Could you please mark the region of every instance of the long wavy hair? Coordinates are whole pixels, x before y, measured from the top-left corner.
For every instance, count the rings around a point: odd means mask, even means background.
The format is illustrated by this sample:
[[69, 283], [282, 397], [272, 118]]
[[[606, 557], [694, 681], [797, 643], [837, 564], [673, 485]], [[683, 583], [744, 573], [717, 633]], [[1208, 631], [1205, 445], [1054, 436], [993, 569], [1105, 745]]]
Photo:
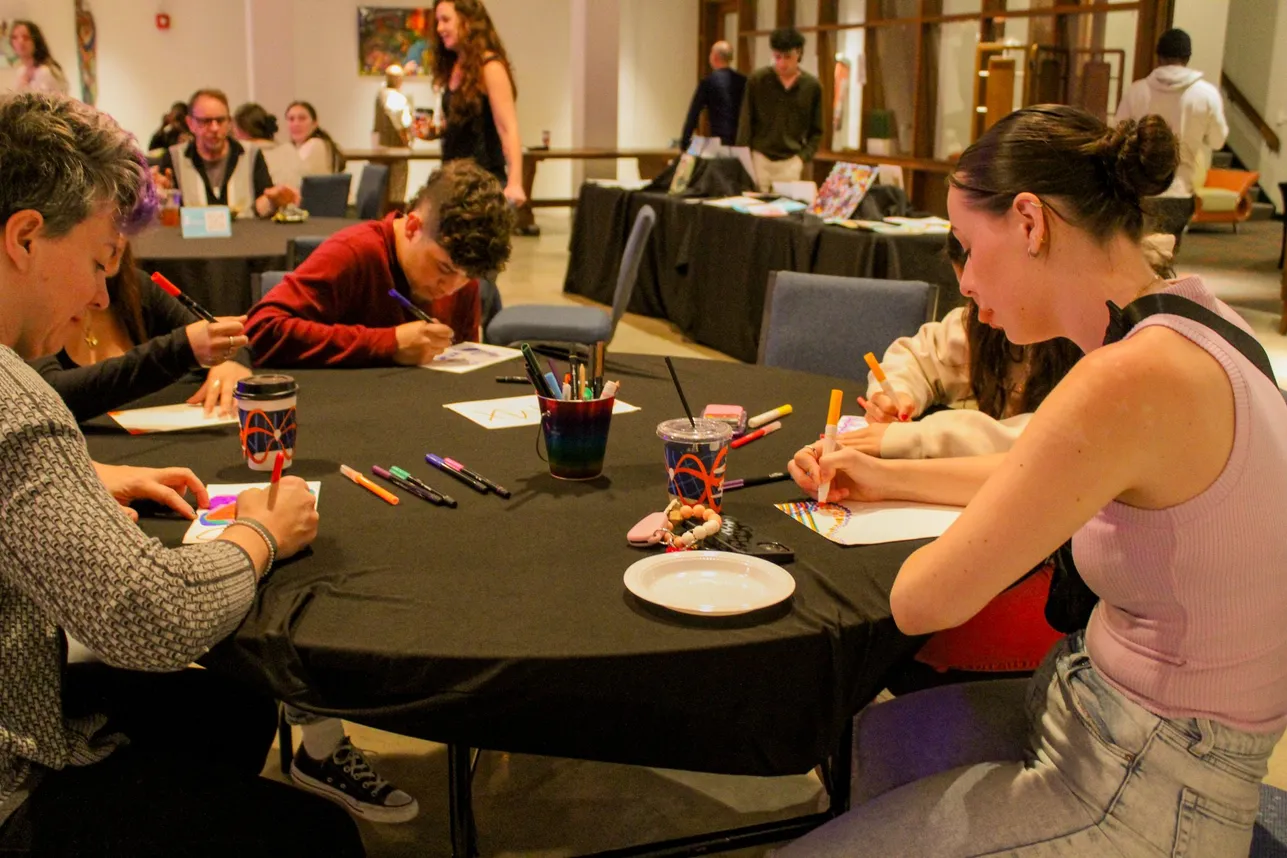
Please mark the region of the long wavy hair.
[[[481, 0], [436, 0], [434, 7], [435, 17], [429, 28], [428, 40], [433, 54], [432, 73], [435, 90], [445, 92], [449, 87], [454, 67], [459, 63], [461, 67], [461, 86], [452, 96], [447, 122], [469, 121], [481, 112], [484, 87], [482, 68], [486, 61], [497, 59], [504, 63], [515, 99], [517, 92], [512, 64], [493, 23]], [[454, 51], [444, 48], [437, 32], [436, 21], [437, 8], [444, 2], [452, 3], [459, 19], [458, 50]]]
[[[1024, 346], [1011, 343], [1002, 331], [978, 320], [976, 302], [967, 299], [963, 319], [969, 352], [970, 385], [980, 411], [998, 420], [1007, 417], [1007, 408], [1011, 400], [1011, 369], [1016, 366], [1026, 370], [1026, 377], [1017, 379], [1022, 383], [1022, 392], [1017, 401], [1015, 414], [1033, 412], [1084, 354], [1073, 341], [1061, 338]], [[967, 257], [956, 235], [949, 232], [946, 254], [958, 272], [964, 265]]]
[[9, 30], [10, 35], [16, 27], [21, 26], [25, 27], [33, 42], [33, 61], [36, 66], [47, 65], [63, 73], [61, 65], [52, 57], [46, 40], [40, 28], [32, 21], [20, 19], [14, 21]]
[[136, 263], [131, 244], [126, 242], [120, 258], [120, 267], [116, 275], [107, 278], [106, 284], [109, 297], [109, 308], [126, 330], [135, 345], [142, 344], [150, 338], [145, 326], [141, 306], [141, 299]]

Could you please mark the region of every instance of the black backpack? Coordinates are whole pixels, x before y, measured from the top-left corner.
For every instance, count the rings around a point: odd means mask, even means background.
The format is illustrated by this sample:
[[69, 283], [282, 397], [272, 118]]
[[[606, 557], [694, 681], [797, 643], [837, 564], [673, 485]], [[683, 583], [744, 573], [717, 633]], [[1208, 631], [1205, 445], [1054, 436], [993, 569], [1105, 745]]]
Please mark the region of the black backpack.
[[[1104, 340], [1105, 345], [1119, 341], [1145, 318], [1159, 313], [1186, 318], [1207, 328], [1228, 342], [1272, 381], [1277, 384], [1272, 366], [1264, 349], [1254, 337], [1224, 318], [1189, 299], [1173, 294], [1153, 294], [1137, 299], [1123, 309], [1109, 302], [1110, 321]], [[1052, 555], [1053, 573], [1045, 611], [1047, 622], [1059, 632], [1071, 633], [1085, 628], [1098, 598], [1084, 582], [1076, 568], [1070, 538]]]

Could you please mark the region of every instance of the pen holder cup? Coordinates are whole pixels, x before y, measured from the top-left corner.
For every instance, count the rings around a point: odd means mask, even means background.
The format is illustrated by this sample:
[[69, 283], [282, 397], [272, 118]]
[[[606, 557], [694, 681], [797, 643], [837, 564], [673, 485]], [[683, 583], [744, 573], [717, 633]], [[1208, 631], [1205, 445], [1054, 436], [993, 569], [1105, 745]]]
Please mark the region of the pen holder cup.
[[556, 400], [538, 396], [541, 415], [541, 432], [549, 458], [541, 457], [548, 463], [550, 474], [556, 478], [566, 480], [588, 480], [598, 477], [602, 472], [615, 398], [603, 398], [589, 401], [571, 400]]

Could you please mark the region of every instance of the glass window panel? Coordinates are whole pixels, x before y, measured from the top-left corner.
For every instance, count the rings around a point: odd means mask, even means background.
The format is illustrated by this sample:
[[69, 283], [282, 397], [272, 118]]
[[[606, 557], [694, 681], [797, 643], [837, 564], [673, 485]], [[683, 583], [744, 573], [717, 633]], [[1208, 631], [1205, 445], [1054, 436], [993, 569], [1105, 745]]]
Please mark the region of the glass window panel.
[[[916, 25], [889, 25], [872, 28], [875, 45], [875, 55], [867, 57], [866, 66], [869, 102], [864, 111], [863, 121], [868, 124], [868, 152], [874, 154], [912, 154], [915, 86], [918, 76], [916, 66]], [[873, 133], [888, 135], [888, 143], [870, 143]]]
[[937, 26], [939, 46], [934, 158], [945, 159], [955, 153], [961, 153], [971, 141], [974, 116], [974, 62], [979, 33], [979, 21], [968, 21]]

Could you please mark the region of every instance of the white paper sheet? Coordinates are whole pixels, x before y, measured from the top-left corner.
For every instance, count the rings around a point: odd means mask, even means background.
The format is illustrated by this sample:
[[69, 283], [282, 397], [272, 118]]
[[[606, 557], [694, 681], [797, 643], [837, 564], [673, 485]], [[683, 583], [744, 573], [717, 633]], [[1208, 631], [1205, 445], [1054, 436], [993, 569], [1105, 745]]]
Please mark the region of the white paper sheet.
[[[269, 482], [236, 484], [210, 484], [206, 486], [210, 499], [210, 509], [197, 509], [197, 517], [191, 523], [183, 539], [183, 544], [191, 544], [214, 541], [231, 522], [231, 519], [212, 519], [209, 514], [212, 510], [216, 510], [234, 502], [241, 492], [255, 488], [268, 488]], [[307, 485], [315, 500], [320, 496], [320, 481], [308, 481]]]
[[238, 424], [237, 416], [225, 417], [218, 416], [217, 410], [207, 418], [201, 405], [178, 404], [109, 412], [109, 416], [123, 428], [132, 434], [141, 434], [188, 430]]
[[458, 374], [469, 372], [521, 357], [523, 353], [516, 349], [478, 343], [467, 342], [453, 345], [422, 368]]
[[775, 505], [782, 512], [831, 541], [843, 545], [865, 545], [940, 537], [960, 515], [963, 508], [899, 502], [865, 503], [846, 501], [839, 504], [822, 504], [809, 500]]
[[[540, 421], [540, 410], [536, 395], [530, 395], [495, 399], [444, 404], [445, 407], [488, 429], [498, 429], [538, 425]], [[628, 413], [640, 410], [637, 406], [633, 406], [618, 399], [614, 402], [613, 415]]]

